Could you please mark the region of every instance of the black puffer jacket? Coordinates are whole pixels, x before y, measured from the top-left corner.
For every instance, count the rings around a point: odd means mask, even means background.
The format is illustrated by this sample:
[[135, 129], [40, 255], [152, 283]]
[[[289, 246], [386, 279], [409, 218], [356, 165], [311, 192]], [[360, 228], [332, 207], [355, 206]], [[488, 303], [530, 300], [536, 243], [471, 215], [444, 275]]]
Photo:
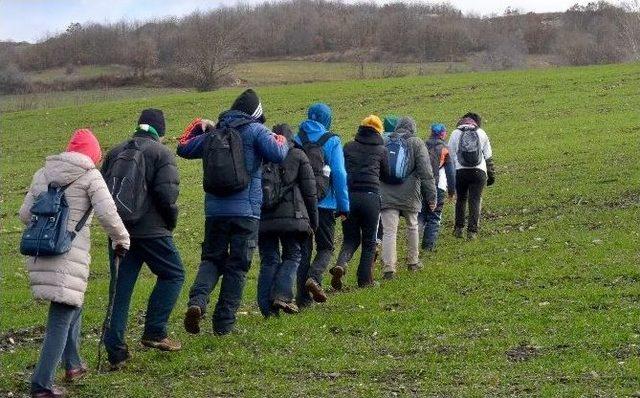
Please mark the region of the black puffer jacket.
[[[125, 225], [132, 238], [150, 238], [170, 236], [177, 223], [178, 213], [177, 200], [179, 193], [179, 176], [176, 164], [175, 154], [149, 134], [145, 132], [138, 132], [132, 138], [138, 142], [144, 154], [145, 158], [147, 185], [149, 192], [147, 199], [152, 202], [147, 213], [134, 225]], [[103, 176], [109, 167], [111, 161], [119, 155], [130, 140], [127, 140], [109, 151], [104, 160], [102, 167]]]
[[389, 174], [388, 154], [381, 134], [370, 127], [360, 126], [354, 140], [345, 145], [344, 149], [345, 163], [348, 177], [347, 178], [348, 188], [350, 192], [380, 192], [380, 178], [384, 179]]
[[292, 187], [285, 195], [284, 199], [276, 208], [268, 210], [262, 209], [260, 224], [260, 233], [299, 232], [309, 233], [316, 230], [318, 223], [318, 214], [316, 184], [314, 174], [307, 155], [300, 149], [293, 147], [293, 134], [287, 125], [274, 126], [274, 131], [286, 137], [290, 147], [289, 151], [281, 166], [283, 170], [283, 187]]

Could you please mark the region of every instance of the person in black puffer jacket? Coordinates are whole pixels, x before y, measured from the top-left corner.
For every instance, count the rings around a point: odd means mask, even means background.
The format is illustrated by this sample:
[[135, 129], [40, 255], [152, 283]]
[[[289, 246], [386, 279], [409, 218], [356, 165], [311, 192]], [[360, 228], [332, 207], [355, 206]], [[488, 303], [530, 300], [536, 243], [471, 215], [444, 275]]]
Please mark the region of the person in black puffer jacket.
[[383, 123], [377, 116], [371, 115], [362, 121], [354, 140], [345, 145], [344, 150], [347, 175], [347, 181], [351, 206], [350, 214], [342, 224], [344, 240], [337, 261], [337, 265], [330, 270], [332, 277], [331, 283], [333, 288], [338, 290], [342, 289], [342, 277], [345, 272], [347, 264], [351, 259], [358, 247], [362, 244], [361, 256], [357, 273], [358, 285], [362, 287], [373, 285], [373, 265], [375, 256], [376, 238], [381, 203], [380, 198], [380, 179], [389, 175], [388, 156], [381, 133], [383, 129]]
[[288, 125], [282, 124], [274, 127], [274, 133], [284, 136], [290, 146], [290, 150], [280, 167], [282, 180], [283, 198], [276, 206], [269, 209], [262, 208], [259, 232], [259, 252], [261, 260], [261, 266], [258, 279], [257, 296], [258, 305], [262, 314], [266, 317], [279, 314], [280, 309], [286, 313], [298, 313], [298, 308], [293, 302], [293, 288], [302, 256], [302, 246], [318, 226], [318, 215], [316, 183], [312, 167], [306, 154], [301, 149], [293, 147], [293, 133]]

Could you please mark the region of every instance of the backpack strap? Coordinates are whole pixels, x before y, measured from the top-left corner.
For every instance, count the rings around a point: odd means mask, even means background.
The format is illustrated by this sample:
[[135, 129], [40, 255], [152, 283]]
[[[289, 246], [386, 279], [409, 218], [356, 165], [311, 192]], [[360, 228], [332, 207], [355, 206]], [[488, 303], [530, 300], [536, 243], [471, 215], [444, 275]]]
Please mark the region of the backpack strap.
[[304, 145], [309, 144], [310, 142], [308, 135], [304, 130], [300, 130], [299, 134], [300, 140], [303, 146]]
[[250, 124], [256, 122], [256, 121], [244, 119], [245, 118], [239, 118], [230, 122], [227, 126], [230, 128], [236, 129], [245, 125]]
[[80, 231], [85, 225], [94, 207], [90, 206], [83, 215], [82, 217], [74, 229], [75, 233], [73, 234], [80, 232]]
[[320, 146], [324, 146], [328, 140], [332, 138], [337, 135], [333, 133], [329, 132], [328, 132], [324, 134], [316, 141], [316, 144]]

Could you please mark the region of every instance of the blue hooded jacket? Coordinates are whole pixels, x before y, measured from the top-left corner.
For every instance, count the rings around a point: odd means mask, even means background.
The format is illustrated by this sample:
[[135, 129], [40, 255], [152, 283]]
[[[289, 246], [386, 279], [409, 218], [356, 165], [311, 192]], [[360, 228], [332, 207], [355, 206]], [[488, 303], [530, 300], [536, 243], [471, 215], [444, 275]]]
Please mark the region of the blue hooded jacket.
[[[338, 136], [334, 136], [326, 142], [323, 147], [325, 160], [331, 169], [331, 188], [327, 194], [318, 204], [319, 208], [334, 210], [341, 212], [349, 212], [349, 201], [347, 185], [347, 177], [343, 150], [340, 138]], [[300, 124], [300, 129], [307, 133], [309, 139], [313, 142], [317, 141], [320, 137], [328, 131], [331, 125], [332, 117], [331, 109], [325, 104], [321, 103], [312, 104], [308, 111], [308, 119]], [[301, 145], [301, 141], [298, 134], [294, 139], [297, 144]]]
[[[278, 144], [273, 133], [269, 129], [252, 117], [240, 111], [231, 110], [222, 113], [219, 118], [218, 125], [223, 126], [238, 119], [244, 119], [250, 122], [238, 128], [242, 136], [244, 147], [245, 164], [251, 177], [251, 181], [246, 189], [230, 196], [218, 197], [209, 193], [205, 193], [205, 216], [210, 217], [239, 217], [260, 218], [262, 202], [262, 166], [263, 160], [268, 162], [281, 163], [287, 155], [289, 145], [283, 144]], [[200, 159], [203, 155], [203, 145], [206, 134], [201, 134], [193, 137], [177, 147], [177, 155], [186, 159]]]

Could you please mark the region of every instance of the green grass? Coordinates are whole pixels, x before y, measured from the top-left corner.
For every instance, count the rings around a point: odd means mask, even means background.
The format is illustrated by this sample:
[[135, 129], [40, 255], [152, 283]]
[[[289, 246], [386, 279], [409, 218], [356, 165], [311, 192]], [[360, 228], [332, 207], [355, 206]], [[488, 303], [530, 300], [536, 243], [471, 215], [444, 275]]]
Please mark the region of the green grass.
[[[497, 184], [485, 192], [481, 240], [469, 243], [451, 238], [452, 206], [447, 204], [439, 253], [421, 256], [425, 268], [417, 274], [400, 271], [398, 279], [364, 291], [353, 288], [297, 316], [265, 321], [259, 316], [255, 302], [257, 260], [253, 264], [237, 326], [239, 333], [220, 338], [207, 333], [196, 337], [188, 336], [180, 326], [189, 286], [196, 273], [203, 230], [203, 199], [200, 162], [179, 160], [181, 176], [180, 217], [176, 238], [188, 275], [179, 304], [171, 319], [170, 333], [183, 342], [184, 350], [173, 355], [140, 348], [140, 321], [153, 280], [149, 272], [142, 273], [132, 304], [128, 339], [134, 355], [129, 367], [118, 373], [93, 374], [71, 390], [74, 396], [148, 397], [379, 396], [547, 396], [628, 396], [640, 390], [640, 311], [639, 268], [640, 170], [638, 166], [640, 118], [640, 64], [493, 73], [460, 74], [363, 81], [347, 81], [260, 88], [268, 123], [299, 123], [311, 101], [324, 100], [334, 108], [335, 129], [346, 140], [353, 136], [359, 121], [370, 113], [414, 114], [423, 137], [430, 122], [441, 121], [451, 127], [459, 115], [471, 109], [481, 112], [492, 140], [497, 168]], [[171, 148], [183, 127], [195, 116], [214, 117], [232, 101], [239, 88], [209, 93], [190, 93], [6, 114], [0, 120], [0, 169], [2, 173], [0, 334], [22, 328], [38, 337], [48, 307], [31, 299], [27, 275], [17, 249], [21, 227], [15, 215], [32, 176], [46, 155], [61, 151], [74, 127], [92, 127], [107, 150], [130, 134], [140, 109], [149, 105], [165, 109]], [[91, 367], [95, 366], [96, 334], [106, 307], [108, 276], [104, 233], [93, 227], [92, 274], [84, 312], [82, 352]], [[31, 369], [37, 358], [39, 342], [18, 337], [13, 346], [0, 337], [0, 392], [26, 393]], [[354, 275], [350, 271], [348, 284], [355, 286]]]

